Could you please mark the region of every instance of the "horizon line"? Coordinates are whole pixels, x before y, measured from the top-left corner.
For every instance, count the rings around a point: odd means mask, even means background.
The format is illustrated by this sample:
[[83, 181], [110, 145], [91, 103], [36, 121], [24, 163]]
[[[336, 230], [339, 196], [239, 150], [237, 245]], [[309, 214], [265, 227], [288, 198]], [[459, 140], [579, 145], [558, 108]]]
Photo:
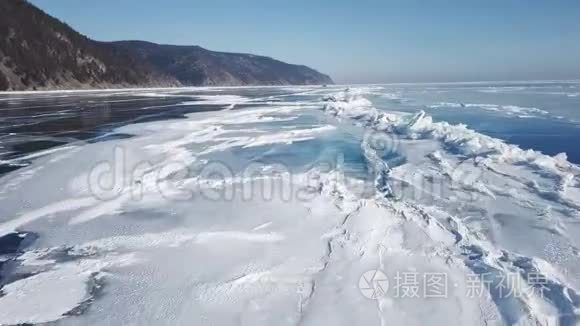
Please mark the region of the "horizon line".
[[353, 85], [368, 86], [399, 85], [437, 85], [460, 84], [471, 84], [510, 83], [530, 83], [534, 84], [549, 83], [580, 83], [580, 79], [553, 79], [547, 80], [535, 79], [533, 80], [506, 80], [484, 81], [465, 81], [443, 82], [399, 82], [377, 83], [347, 83], [323, 84], [301, 85], [294, 84], [284, 85], [249, 85], [221, 86], [217, 85], [213, 86], [189, 86], [167, 87], [147, 87], [125, 88], [94, 88], [39, 90], [11, 91], [0, 91], [0, 95], [17, 95], [51, 93], [80, 93], [124, 91], [137, 91], [162, 90], [195, 89], [195, 90], [224, 88], [225, 89], [248, 88], [266, 88], [289, 87], [297, 87], [301, 88], [314, 87], [322, 87], [326, 85], [330, 87], [353, 86]]

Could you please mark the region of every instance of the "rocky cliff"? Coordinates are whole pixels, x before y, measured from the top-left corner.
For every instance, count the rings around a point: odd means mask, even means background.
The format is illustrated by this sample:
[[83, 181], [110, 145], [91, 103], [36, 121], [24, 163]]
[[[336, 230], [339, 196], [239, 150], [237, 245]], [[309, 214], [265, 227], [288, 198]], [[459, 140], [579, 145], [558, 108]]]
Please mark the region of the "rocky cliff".
[[100, 42], [91, 39], [77, 32], [67, 25], [24, 0], [0, 0], [0, 90], [70, 89], [87, 88], [146, 87], [163, 86], [236, 85], [332, 84], [329, 77], [305, 66], [288, 64], [268, 57], [246, 54], [226, 53], [210, 51], [197, 46], [185, 46], [163, 45], [140, 41]]

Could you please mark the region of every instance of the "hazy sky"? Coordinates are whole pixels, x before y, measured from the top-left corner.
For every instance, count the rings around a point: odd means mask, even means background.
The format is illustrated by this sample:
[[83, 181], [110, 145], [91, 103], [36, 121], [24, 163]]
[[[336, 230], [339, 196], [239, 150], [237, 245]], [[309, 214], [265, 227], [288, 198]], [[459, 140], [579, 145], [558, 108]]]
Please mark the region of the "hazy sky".
[[186, 0], [108, 0], [90, 1], [68, 0], [31, 0], [39, 7], [66, 22], [82, 33], [99, 40], [114, 40], [137, 39], [170, 44], [200, 45], [212, 50], [254, 53], [270, 56], [288, 62], [308, 65], [330, 75], [337, 82], [383, 82], [560, 79], [580, 78], [580, 0], [520, 0], [457, 0], [343, 1], [309, 0], [214, 0], [208, 1]]

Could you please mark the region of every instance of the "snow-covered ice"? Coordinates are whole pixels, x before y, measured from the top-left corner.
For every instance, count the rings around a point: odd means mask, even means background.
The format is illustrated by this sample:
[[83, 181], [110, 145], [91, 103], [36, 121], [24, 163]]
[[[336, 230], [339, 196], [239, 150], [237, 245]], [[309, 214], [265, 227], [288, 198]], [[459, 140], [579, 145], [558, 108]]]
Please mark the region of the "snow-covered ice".
[[[217, 105], [222, 110], [191, 113], [180, 119], [127, 124], [110, 132], [132, 137], [95, 142], [78, 142], [27, 156], [31, 164], [0, 177], [0, 236], [28, 231], [36, 237], [15, 251], [4, 253], [0, 301], [0, 325], [57, 322], [61, 325], [233, 325], [363, 325], [577, 325], [580, 319], [580, 168], [563, 153], [552, 156], [477, 132], [464, 125], [438, 121], [420, 108], [411, 113], [376, 106], [372, 96], [399, 102], [403, 95], [384, 86], [324, 87], [269, 88], [265, 96], [250, 96], [236, 88], [118, 91], [136, 96], [184, 98], [180, 105]], [[545, 110], [519, 106], [449, 103], [432, 103], [432, 108], [444, 107], [500, 111], [513, 118], [526, 115], [547, 116]], [[364, 275], [375, 275], [378, 270], [388, 282], [368, 284], [374, 297], [367, 296]]]

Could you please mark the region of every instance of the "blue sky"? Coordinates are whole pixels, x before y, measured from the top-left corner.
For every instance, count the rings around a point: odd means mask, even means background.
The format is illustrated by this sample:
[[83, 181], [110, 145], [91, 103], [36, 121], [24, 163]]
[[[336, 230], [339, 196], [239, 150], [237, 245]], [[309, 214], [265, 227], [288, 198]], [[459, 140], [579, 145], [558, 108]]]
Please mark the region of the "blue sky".
[[67, 0], [32, 0], [31, 2], [64, 21], [82, 33], [99, 40], [114, 40], [137, 39], [169, 44], [200, 45], [212, 50], [253, 53], [270, 56], [288, 62], [308, 65], [330, 75], [338, 82], [407, 82], [540, 79], [580, 79], [580, 1], [576, 0], [484, 0], [442, 0], [358, 1], [296, 0], [292, 1], [260, 0], [214, 0], [210, 1], [182, 0], [109, 0], [89, 1]]

